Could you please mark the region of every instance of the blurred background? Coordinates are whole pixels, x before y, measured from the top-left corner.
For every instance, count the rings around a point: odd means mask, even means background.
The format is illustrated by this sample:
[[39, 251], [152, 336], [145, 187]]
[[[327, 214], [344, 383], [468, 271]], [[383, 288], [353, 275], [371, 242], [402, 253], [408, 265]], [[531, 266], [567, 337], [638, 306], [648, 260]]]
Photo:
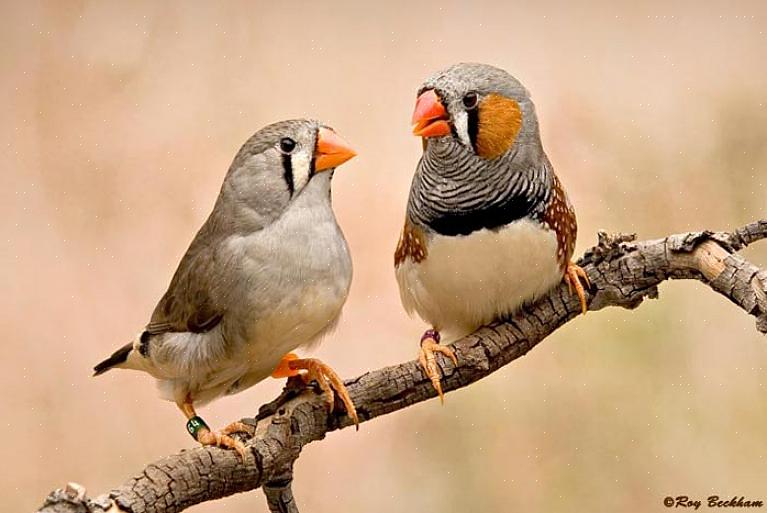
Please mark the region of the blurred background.
[[[400, 306], [391, 263], [412, 174], [420, 152], [420, 141], [410, 135], [410, 117], [418, 84], [433, 71], [458, 61], [482, 61], [506, 68], [530, 89], [538, 109], [544, 145], [577, 210], [580, 228], [578, 254], [595, 243], [597, 230], [637, 232], [642, 239], [696, 229], [730, 229], [767, 215], [767, 5], [762, 2], [586, 2], [323, 2], [103, 2], [3, 2], [0, 13], [0, 325], [3, 335], [0, 497], [3, 511], [34, 510], [50, 490], [76, 480], [95, 495], [117, 485], [157, 458], [194, 445], [174, 404], [158, 400], [151, 378], [123, 371], [91, 379], [91, 367], [143, 327], [189, 242], [213, 205], [223, 176], [240, 145], [259, 127], [282, 118], [311, 116], [323, 119], [355, 146], [360, 156], [341, 168], [334, 179], [334, 207], [355, 259], [355, 279], [339, 330], [314, 353], [346, 377], [414, 358], [424, 323], [407, 317]], [[567, 324], [528, 355], [480, 382], [448, 396], [444, 408], [435, 399], [307, 446], [297, 464], [294, 490], [302, 510], [315, 512], [660, 511], [665, 495], [748, 497], [767, 501], [767, 340], [755, 332], [753, 319], [698, 282], [664, 283], [659, 298], [632, 312], [606, 309]], [[269, 379], [242, 394], [220, 400], [200, 412], [214, 427], [251, 414], [278, 393], [283, 383]], [[191, 508], [195, 513], [267, 511], [260, 490]], [[767, 267], [767, 242], [745, 252], [748, 258]]]

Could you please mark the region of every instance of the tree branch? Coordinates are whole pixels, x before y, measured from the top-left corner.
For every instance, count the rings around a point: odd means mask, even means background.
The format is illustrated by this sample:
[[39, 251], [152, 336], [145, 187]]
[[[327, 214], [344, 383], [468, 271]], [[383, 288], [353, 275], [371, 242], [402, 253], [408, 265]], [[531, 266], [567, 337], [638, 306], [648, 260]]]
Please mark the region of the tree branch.
[[[97, 512], [166, 513], [177, 512], [195, 504], [262, 487], [271, 512], [298, 513], [291, 489], [293, 465], [305, 444], [325, 438], [326, 433], [352, 425], [339, 406], [334, 414], [328, 414], [321, 396], [290, 381], [279, 398], [261, 407], [256, 419], [243, 419], [255, 427], [255, 435], [243, 438], [252, 455], [243, 463], [235, 451], [201, 447], [164, 458], [150, 464], [139, 474], [111, 492], [90, 500], [81, 486], [71, 483], [65, 489], [52, 491], [39, 511], [50, 513], [93, 513]], [[599, 233], [599, 244], [587, 251], [579, 262], [593, 283], [588, 296], [589, 310], [598, 310], [610, 306], [634, 309], [646, 298], [658, 298], [658, 284], [669, 279], [697, 279], [727, 298], [756, 319], [756, 330], [767, 334], [767, 273], [743, 259], [735, 252], [756, 241], [767, 238], [767, 220], [761, 220], [731, 232], [696, 232], [672, 235], [662, 239], [637, 242], [634, 235]], [[454, 343], [459, 366], [439, 356], [445, 392], [469, 385], [522, 356], [559, 327], [580, 313], [579, 301], [561, 285], [536, 303], [508, 319], [500, 321]], [[366, 373], [345, 382], [362, 422], [434, 397], [437, 393], [415, 360]]]

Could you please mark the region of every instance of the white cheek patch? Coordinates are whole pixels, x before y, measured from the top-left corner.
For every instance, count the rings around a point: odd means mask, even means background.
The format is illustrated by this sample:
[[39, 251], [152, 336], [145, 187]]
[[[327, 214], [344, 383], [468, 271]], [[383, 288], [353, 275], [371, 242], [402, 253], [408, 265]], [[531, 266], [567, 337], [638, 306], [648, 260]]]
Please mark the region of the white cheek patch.
[[458, 109], [458, 111], [452, 116], [455, 129], [458, 136], [462, 143], [468, 147], [471, 147], [471, 142], [468, 131], [468, 113], [462, 109]]
[[294, 189], [297, 192], [301, 190], [308, 182], [310, 177], [310, 171], [312, 158], [312, 154], [306, 151], [299, 151], [291, 155], [291, 161], [293, 173]]

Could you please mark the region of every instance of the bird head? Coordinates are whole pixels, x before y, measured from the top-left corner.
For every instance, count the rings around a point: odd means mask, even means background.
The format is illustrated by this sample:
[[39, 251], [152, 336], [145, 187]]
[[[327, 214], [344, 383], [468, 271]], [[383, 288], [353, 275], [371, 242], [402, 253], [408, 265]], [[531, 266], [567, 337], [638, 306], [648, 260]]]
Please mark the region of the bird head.
[[323, 182], [328, 183], [334, 169], [356, 155], [349, 145], [332, 129], [314, 120], [299, 119], [282, 121], [266, 126], [254, 134], [240, 149], [231, 166], [224, 185], [225, 190], [260, 213], [272, 217], [282, 211], [303, 192], [316, 177], [324, 176]]
[[422, 136], [425, 150], [432, 143], [457, 142], [476, 155], [485, 159], [496, 159], [508, 153], [517, 142], [538, 141], [538, 127], [533, 105], [528, 92], [516, 79], [503, 70], [486, 64], [460, 63], [438, 72], [424, 82], [419, 91], [412, 119], [414, 135]]

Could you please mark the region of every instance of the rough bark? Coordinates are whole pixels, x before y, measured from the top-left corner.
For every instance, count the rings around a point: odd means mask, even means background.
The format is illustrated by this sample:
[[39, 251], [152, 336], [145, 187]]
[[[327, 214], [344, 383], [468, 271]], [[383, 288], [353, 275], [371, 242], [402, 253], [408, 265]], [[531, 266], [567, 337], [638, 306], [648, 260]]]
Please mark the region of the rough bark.
[[[291, 490], [293, 465], [305, 444], [323, 439], [326, 433], [352, 425], [339, 404], [335, 414], [328, 414], [323, 400], [315, 391], [302, 388], [295, 382], [290, 382], [279, 398], [261, 407], [256, 419], [243, 419], [255, 426], [255, 435], [243, 438], [252, 453], [244, 464], [235, 451], [201, 447], [166, 457], [150, 464], [139, 473], [111, 492], [90, 500], [81, 486], [73, 483], [51, 493], [39, 511], [51, 513], [93, 513], [97, 512], [166, 513], [177, 512], [195, 504], [262, 487], [271, 511], [297, 513], [298, 509]], [[658, 284], [668, 279], [693, 279], [701, 281], [755, 317], [757, 331], [767, 334], [767, 273], [743, 259], [737, 252], [748, 244], [767, 237], [767, 220], [762, 220], [731, 232], [698, 232], [679, 234], [656, 240], [636, 241], [634, 235], [599, 233], [599, 244], [586, 252], [578, 263], [585, 269], [592, 283], [588, 296], [589, 311], [611, 306], [634, 309], [646, 298], [658, 298]], [[523, 355], [563, 324], [580, 314], [579, 300], [563, 284], [536, 303], [508, 319], [500, 321], [454, 343], [459, 365], [439, 356], [445, 392], [467, 386]], [[369, 372], [345, 382], [363, 422], [437, 396], [436, 392], [415, 360]]]

